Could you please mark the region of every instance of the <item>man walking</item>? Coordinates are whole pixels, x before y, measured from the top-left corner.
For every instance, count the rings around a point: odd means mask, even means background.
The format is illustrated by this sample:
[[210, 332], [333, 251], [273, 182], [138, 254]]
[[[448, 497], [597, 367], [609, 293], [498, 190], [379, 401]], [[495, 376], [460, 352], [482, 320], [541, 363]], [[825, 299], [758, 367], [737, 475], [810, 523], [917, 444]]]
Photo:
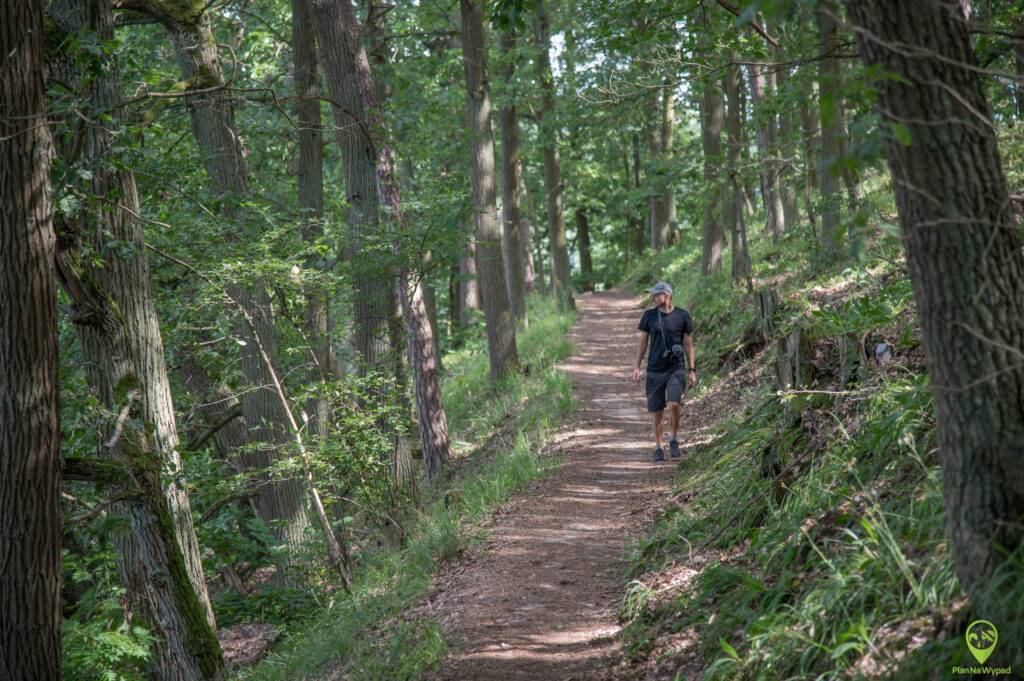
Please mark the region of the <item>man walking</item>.
[[639, 382], [642, 375], [642, 361], [650, 340], [646, 377], [647, 408], [654, 418], [655, 449], [652, 457], [655, 462], [664, 461], [663, 432], [663, 414], [667, 402], [669, 406], [671, 438], [669, 442], [670, 457], [675, 460], [681, 456], [677, 436], [681, 410], [680, 400], [685, 389], [696, 384], [692, 338], [692, 321], [688, 312], [672, 304], [672, 287], [664, 282], [659, 282], [649, 290], [655, 307], [645, 310], [638, 325], [640, 336], [633, 377], [634, 382]]

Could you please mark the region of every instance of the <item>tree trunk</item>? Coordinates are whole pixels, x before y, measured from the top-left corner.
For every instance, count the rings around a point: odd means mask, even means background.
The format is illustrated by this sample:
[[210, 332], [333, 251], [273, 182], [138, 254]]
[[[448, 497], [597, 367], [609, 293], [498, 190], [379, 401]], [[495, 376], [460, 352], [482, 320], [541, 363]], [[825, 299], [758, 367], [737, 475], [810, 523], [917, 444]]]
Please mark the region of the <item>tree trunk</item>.
[[471, 233], [467, 245], [467, 249], [460, 261], [460, 294], [461, 300], [460, 309], [461, 313], [460, 324], [464, 326], [470, 323], [472, 317], [469, 310], [481, 310], [479, 290], [479, 281], [476, 252], [477, 250], [475, 233]]
[[[782, 205], [783, 231], [799, 223], [799, 212], [797, 200], [796, 183], [796, 112], [791, 104], [786, 104], [785, 109], [779, 112], [776, 145], [780, 157], [778, 182]], [[780, 94], [784, 93], [789, 76], [785, 67], [780, 67], [774, 75], [776, 80], [775, 92], [778, 100]]]
[[470, 130], [470, 161], [475, 228], [477, 243], [476, 257], [487, 332], [491, 380], [495, 381], [516, 370], [518, 365], [515, 335], [515, 325], [507, 295], [501, 250], [501, 231], [496, 210], [494, 149], [491, 119], [490, 88], [487, 71], [485, 38], [481, 0], [461, 0], [460, 7], [465, 74], [467, 86], [467, 119]]
[[557, 124], [555, 106], [555, 92], [549, 56], [550, 42], [549, 18], [543, 0], [535, 0], [534, 30], [536, 75], [541, 87], [541, 105], [539, 115], [543, 148], [545, 187], [549, 228], [549, 244], [551, 259], [550, 289], [561, 306], [574, 307], [569, 257], [567, 247], [562, 199], [562, 184], [559, 165]]
[[814, 206], [813, 193], [817, 185], [819, 161], [816, 153], [818, 146], [818, 125], [812, 111], [814, 96], [813, 86], [811, 86], [800, 104], [801, 132], [802, 141], [804, 185], [803, 189], [804, 199], [808, 220], [812, 227], [812, 230], [816, 230], [817, 224]]
[[[246, 381], [255, 388], [243, 397], [242, 404], [252, 451], [242, 458], [245, 463], [261, 470], [269, 467], [285, 455], [284, 449], [291, 445], [289, 413], [271, 387], [274, 368], [277, 364], [277, 335], [268, 294], [262, 284], [229, 284], [226, 294], [236, 302], [236, 333], [245, 344], [240, 347], [241, 364]], [[189, 96], [185, 100], [190, 116], [192, 129], [213, 189], [221, 198], [228, 223], [245, 222], [247, 214], [240, 204], [249, 195], [250, 187], [231, 99], [220, 92]], [[202, 89], [225, 84], [209, 16], [200, 6], [194, 14], [174, 13], [174, 19], [165, 21], [176, 50], [183, 80], [188, 83], [188, 89]], [[298, 552], [308, 520], [302, 480], [290, 478], [261, 485], [255, 502], [261, 516], [273, 528], [275, 536], [287, 546], [290, 555]], [[232, 243], [240, 242], [240, 230], [224, 235]], [[259, 349], [261, 344], [270, 361], [269, 368]]]
[[726, 118], [727, 138], [727, 173], [731, 189], [732, 200], [725, 203], [732, 245], [731, 260], [731, 275], [734, 285], [745, 279], [749, 282], [750, 265], [741, 195], [742, 191], [737, 171], [741, 156], [741, 134], [742, 124], [740, 102], [741, 75], [739, 66], [736, 62], [736, 55], [731, 54], [725, 75], [725, 92], [728, 105]]
[[0, 11], [0, 48], [4, 57], [0, 73], [0, 300], [4, 301], [0, 310], [0, 549], [3, 565], [0, 584], [0, 677], [29, 681], [49, 681], [61, 677], [61, 575], [59, 490], [61, 482], [56, 290], [53, 275], [55, 243], [51, 201], [50, 166], [53, 145], [47, 122], [45, 102], [42, 9], [40, 1], [4, 3]]
[[662, 201], [662, 171], [660, 167], [661, 161], [661, 118], [659, 102], [656, 95], [644, 99], [648, 106], [646, 125], [647, 141], [649, 157], [647, 178], [649, 185], [646, 189], [649, 193], [648, 202], [648, 236], [651, 249], [658, 252], [665, 246], [664, 229], [664, 207]]
[[526, 207], [525, 214], [521, 214], [520, 229], [521, 244], [524, 266], [524, 291], [527, 296], [538, 288], [543, 289], [543, 259], [535, 260], [532, 250], [532, 231], [536, 229], [537, 218], [530, 195], [527, 190], [525, 179], [525, 171], [521, 156], [519, 157], [517, 177], [519, 192]]
[[[152, 293], [134, 177], [130, 171], [115, 172], [109, 167], [110, 128], [98, 122], [84, 129], [85, 157], [93, 176], [84, 191], [98, 197], [116, 197], [115, 202], [68, 220], [58, 255], [58, 273], [75, 304], [72, 316], [81, 341], [88, 382], [108, 409], [119, 410], [124, 402], [118, 399], [118, 386], [131, 382], [141, 393], [140, 415], [153, 427], [146, 447], [175, 475], [181, 472], [178, 434], [159, 325]], [[215, 627], [187, 493], [174, 476], [166, 488], [166, 500], [192, 585], [211, 627]], [[104, 37], [113, 38], [113, 16], [104, 3], [65, 1], [51, 5], [52, 17], [70, 34], [87, 28]], [[64, 80], [88, 82], [93, 107], [120, 115], [118, 104], [119, 72], [116, 64], [108, 64], [100, 77], [88, 76], [88, 81], [69, 64], [62, 64]], [[119, 568], [129, 584], [144, 590], [132, 593], [129, 588], [129, 598], [149, 616], [153, 616], [134, 555], [146, 550], [148, 538], [128, 534], [118, 555]], [[105, 253], [103, 267], [92, 267], [80, 262], [80, 239], [91, 237], [94, 252]], [[142, 508], [137, 501], [119, 506], [134, 516], [165, 512]], [[105, 247], [110, 239], [133, 245], [127, 257]], [[83, 277], [97, 286], [81, 286]]]
[[[664, 162], [670, 167], [672, 166], [673, 152], [674, 124], [675, 120], [674, 111], [674, 85], [669, 78], [666, 78], [663, 88], [662, 122], [661, 129], [661, 149]], [[678, 243], [680, 237], [674, 189], [672, 182], [666, 179], [662, 192], [661, 202], [663, 211], [664, 225], [663, 234], [667, 235], [667, 243], [673, 244]]]
[[581, 206], [576, 209], [575, 216], [577, 235], [580, 257], [580, 267], [585, 291], [593, 291], [594, 287], [593, 282], [593, 273], [591, 249], [589, 230], [589, 224], [586, 206]]
[[448, 300], [448, 330], [449, 336], [454, 336], [461, 325], [463, 313], [462, 308], [461, 285], [460, 268], [458, 260], [453, 260], [449, 273]]
[[[317, 36], [325, 55], [332, 98], [339, 119], [344, 113], [338, 105], [344, 106], [352, 120], [347, 127], [348, 135], [360, 150], [366, 165], [357, 167], [361, 173], [369, 167], [370, 177], [357, 179], [360, 185], [369, 184], [375, 189], [377, 203], [400, 230], [406, 231], [408, 227], [402, 208], [391, 148], [388, 144], [378, 98], [358, 23], [350, 1], [313, 0], [313, 14]], [[409, 336], [408, 348], [411, 360], [418, 413], [418, 422], [427, 478], [433, 481], [438, 478], [452, 453], [438, 378], [438, 364], [434, 349], [432, 331], [424, 303], [422, 286], [416, 274], [402, 265], [395, 279]], [[357, 178], [349, 175], [350, 190]]]
[[[525, 289], [521, 226], [522, 222], [519, 200], [519, 137], [517, 111], [514, 99], [509, 96], [507, 105], [500, 109], [499, 118], [502, 152], [502, 213], [504, 233], [504, 261], [508, 282], [508, 294], [516, 318], [525, 319]], [[502, 77], [510, 87], [515, 74], [514, 54], [516, 38], [513, 30], [502, 31], [500, 38], [500, 46], [502, 58]]]
[[[883, 0], [846, 0], [865, 65], [900, 77], [881, 81], [878, 112], [884, 122], [900, 122], [910, 132], [911, 144], [906, 146], [887, 134], [884, 144], [903, 232], [903, 241], [919, 315], [935, 399], [947, 513], [957, 576], [968, 591], [977, 597], [984, 594], [996, 572], [1024, 542], [1024, 373], [1020, 348], [1024, 348], [1024, 244], [1012, 210], [996, 138], [967, 25], [955, 1], [913, 0], [894, 4]], [[1014, 571], [1012, 581], [1000, 583], [1000, 595], [1019, 588], [1020, 572]]]
[[[641, 186], [641, 153], [640, 136], [638, 131], [634, 131], [632, 137], [633, 159], [634, 189], [639, 189]], [[639, 213], [639, 206], [635, 206], [634, 221], [636, 229], [635, 235], [636, 251], [638, 256], [643, 253], [647, 243], [645, 237], [644, 228], [645, 220]]]
[[[722, 157], [721, 139], [724, 111], [719, 85], [713, 77], [704, 78], [704, 89], [701, 105], [701, 123], [703, 154], [703, 178], [707, 194], [704, 206], [703, 219], [703, 245], [702, 270], [705, 275], [719, 271], [722, 266], [722, 256], [724, 244], [724, 225], [720, 214], [721, 182], [720, 166]], [[730, 218], [730, 230], [736, 221]], [[736, 168], [735, 163], [732, 167], [732, 173]]]
[[624, 247], [625, 264], [628, 269], [630, 262], [630, 249], [633, 238], [634, 226], [634, 211], [632, 203], [632, 197], [634, 188], [632, 182], [632, 173], [629, 160], [629, 147], [624, 137], [621, 151], [624, 171], [626, 199], [624, 202], [625, 216], [625, 224]]
[[820, 146], [821, 244], [823, 254], [827, 260], [834, 260], [839, 256], [841, 245], [839, 209], [839, 178], [832, 168], [842, 154], [841, 126], [839, 92], [838, 34], [836, 13], [838, 9], [833, 0], [820, 0], [816, 14], [820, 38], [821, 58], [819, 65], [819, 102], [824, 101], [828, 104], [820, 107], [820, 118], [821, 140]]
[[[324, 188], [323, 183], [323, 146], [321, 112], [317, 84], [317, 69], [314, 38], [310, 26], [308, 0], [292, 0], [292, 47], [296, 96], [296, 119], [298, 123], [298, 196], [302, 222], [302, 238], [309, 252], [305, 264], [306, 268], [315, 271], [323, 271], [325, 263], [316, 253], [317, 241], [323, 237]], [[324, 292], [314, 285], [305, 287], [306, 301], [304, 315], [307, 337], [311, 348], [312, 368], [311, 374], [320, 384], [335, 378], [335, 363], [330, 341], [331, 322], [327, 298]], [[330, 419], [329, 409], [326, 400], [314, 398], [307, 403], [309, 433], [321, 438], [327, 435]]]
[[763, 73], [760, 65], [750, 64], [748, 68], [749, 85], [755, 112], [755, 120], [760, 119], [757, 125], [756, 138], [761, 174], [761, 190], [766, 213], [766, 229], [776, 241], [783, 230], [783, 208], [778, 184], [779, 168], [775, 157], [774, 132], [774, 116], [765, 105], [765, 100], [770, 96], [769, 83]]

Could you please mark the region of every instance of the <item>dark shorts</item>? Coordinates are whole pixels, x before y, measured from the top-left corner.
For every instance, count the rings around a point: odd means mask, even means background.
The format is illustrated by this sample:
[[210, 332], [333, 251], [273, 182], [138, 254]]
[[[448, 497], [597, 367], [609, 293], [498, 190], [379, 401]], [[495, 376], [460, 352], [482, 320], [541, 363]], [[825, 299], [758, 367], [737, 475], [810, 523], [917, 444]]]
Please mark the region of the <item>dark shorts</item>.
[[646, 385], [647, 407], [648, 412], [656, 412], [664, 410], [667, 402], [679, 402], [686, 388], [687, 378], [686, 369], [680, 368], [673, 371], [662, 373], [646, 372]]

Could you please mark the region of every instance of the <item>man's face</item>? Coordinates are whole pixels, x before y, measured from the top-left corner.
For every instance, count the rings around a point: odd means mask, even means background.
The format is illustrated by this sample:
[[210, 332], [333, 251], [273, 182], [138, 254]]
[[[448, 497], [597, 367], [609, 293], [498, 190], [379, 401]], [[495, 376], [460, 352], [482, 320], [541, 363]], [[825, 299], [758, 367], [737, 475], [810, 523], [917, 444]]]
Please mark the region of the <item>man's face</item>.
[[652, 299], [655, 305], [660, 307], [665, 305], [670, 298], [670, 294], [663, 292], [660, 292], [652, 294]]

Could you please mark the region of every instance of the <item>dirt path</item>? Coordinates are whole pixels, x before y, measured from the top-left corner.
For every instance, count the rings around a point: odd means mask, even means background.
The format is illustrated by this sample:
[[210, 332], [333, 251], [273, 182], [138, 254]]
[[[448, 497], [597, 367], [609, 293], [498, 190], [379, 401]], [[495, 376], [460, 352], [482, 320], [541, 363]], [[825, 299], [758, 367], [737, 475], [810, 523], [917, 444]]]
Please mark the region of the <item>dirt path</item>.
[[[562, 365], [575, 382], [575, 393], [583, 408], [559, 441], [566, 462], [554, 474], [500, 510], [483, 545], [465, 560], [444, 570], [429, 606], [442, 623], [451, 642], [450, 654], [434, 678], [448, 680], [589, 679], [618, 660], [618, 627], [615, 614], [622, 594], [625, 547], [655, 516], [669, 495], [675, 463], [652, 464], [649, 459], [653, 447], [641, 384], [634, 383], [629, 376], [642, 300], [618, 290], [579, 297], [579, 319], [572, 330], [577, 352]], [[689, 408], [685, 406], [680, 441], [685, 447], [698, 430], [685, 427]]]

